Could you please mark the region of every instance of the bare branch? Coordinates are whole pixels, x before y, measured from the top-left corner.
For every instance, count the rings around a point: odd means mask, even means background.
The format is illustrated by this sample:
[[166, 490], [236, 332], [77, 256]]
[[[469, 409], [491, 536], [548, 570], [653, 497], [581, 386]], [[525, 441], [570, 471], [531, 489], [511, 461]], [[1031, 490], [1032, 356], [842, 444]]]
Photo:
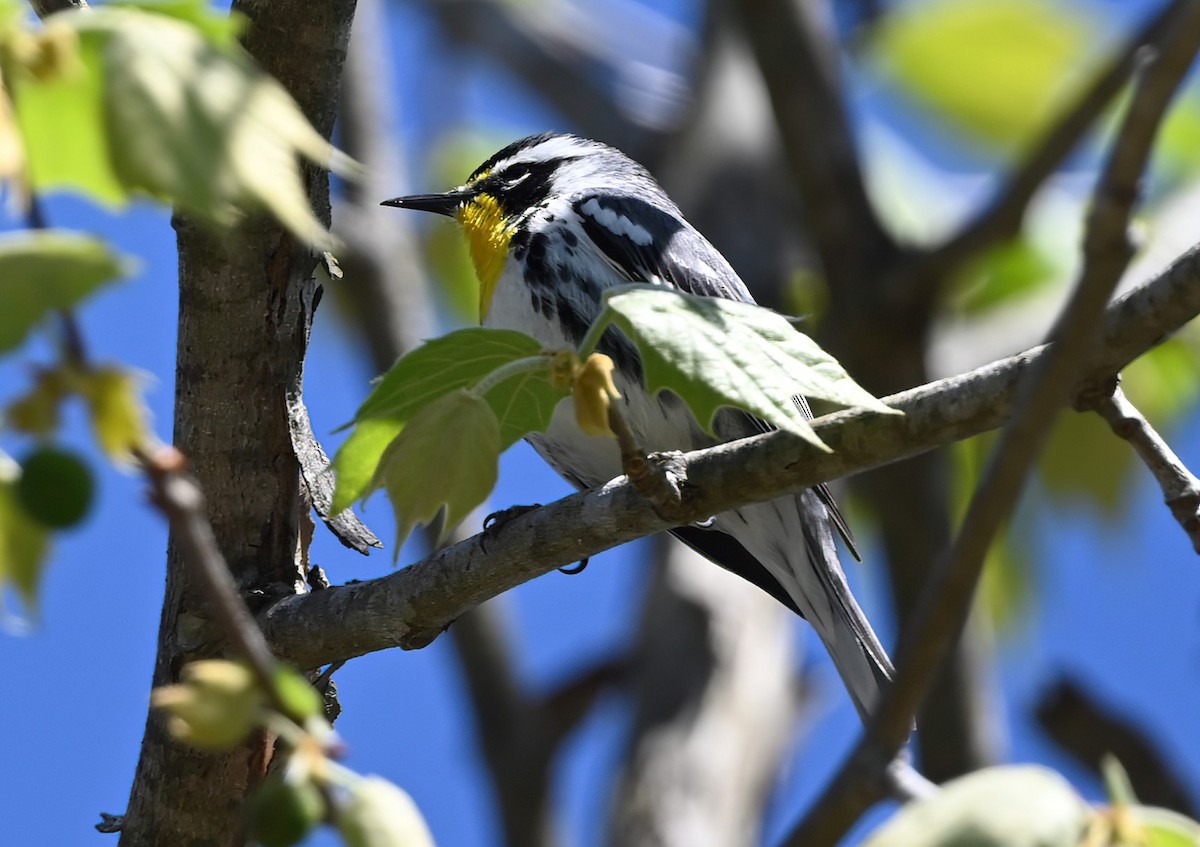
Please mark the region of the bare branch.
[[1094, 409], [1110, 426], [1116, 435], [1127, 440], [1152, 474], [1162, 490], [1165, 502], [1191, 541], [1194, 549], [1200, 554], [1200, 482], [1187, 468], [1141, 413], [1125, 396], [1118, 386], [1110, 396], [1096, 403]]
[[1016, 403], [1021, 412], [1003, 434], [992, 455], [954, 543], [932, 575], [912, 625], [903, 634], [897, 654], [898, 673], [854, 752], [785, 843], [810, 847], [836, 844], [865, 809], [860, 785], [879, 781], [872, 770], [898, 756], [911, 730], [913, 718], [934, 677], [966, 621], [986, 553], [1000, 527], [1013, 508], [1030, 468], [1050, 434], [1051, 424], [1086, 368], [1085, 357], [1095, 344], [1105, 306], [1132, 255], [1127, 229], [1154, 137], [1166, 111], [1200, 44], [1200, 3], [1191, 2], [1158, 56], [1147, 65], [1116, 139], [1096, 191], [1084, 243], [1084, 268], [1055, 333], [1055, 342], [1022, 387]]
[[836, 288], [857, 287], [865, 282], [861, 270], [898, 249], [880, 223], [865, 191], [855, 141], [842, 101], [834, 46], [826, 43], [815, 16], [827, 10], [824, 3], [798, 3], [793, 0], [739, 0], [742, 23], [756, 55], [774, 109], [776, 121], [793, 179], [805, 204], [812, 236], [824, 270]]
[[1105, 755], [1115, 755], [1127, 772], [1140, 802], [1173, 809], [1195, 819], [1200, 809], [1185, 787], [1186, 782], [1170, 765], [1166, 758], [1140, 727], [1098, 702], [1077, 681], [1064, 677], [1057, 680], [1039, 699], [1036, 709], [1037, 723], [1061, 746], [1098, 775]]
[[[1139, 52], [1147, 46], [1159, 42], [1169, 31], [1190, 0], [1175, 0], [1162, 8], [1109, 59], [1090, 84], [1028, 153], [990, 204], [949, 241], [932, 251], [916, 264], [911, 278], [939, 287], [949, 271], [965, 260], [1017, 235], [1031, 200], [1104, 113], [1110, 103], [1121, 91], [1136, 68]], [[931, 273], [929, 267], [939, 267], [939, 272]]]
[[[629, 483], [620, 478], [600, 488], [576, 494], [514, 518], [481, 549], [479, 536], [452, 546], [389, 576], [282, 600], [264, 613], [263, 628], [277, 655], [305, 668], [392, 647], [419, 648], [429, 643], [466, 610], [528, 580], [626, 542], [673, 526], [650, 510]], [[1046, 345], [963, 374], [906, 391], [886, 399], [903, 417], [848, 410], [820, 418], [813, 427], [834, 452], [825, 453], [784, 433], [772, 433], [687, 454], [673, 466], [683, 479], [685, 517], [694, 522], [747, 503], [768, 500], [822, 482], [900, 459], [1001, 426], [1012, 412], [1020, 379], [1046, 355]], [[1200, 248], [1185, 254], [1160, 276], [1122, 297], [1107, 310], [1102, 339], [1076, 386], [1081, 390], [1112, 375], [1200, 313]]]

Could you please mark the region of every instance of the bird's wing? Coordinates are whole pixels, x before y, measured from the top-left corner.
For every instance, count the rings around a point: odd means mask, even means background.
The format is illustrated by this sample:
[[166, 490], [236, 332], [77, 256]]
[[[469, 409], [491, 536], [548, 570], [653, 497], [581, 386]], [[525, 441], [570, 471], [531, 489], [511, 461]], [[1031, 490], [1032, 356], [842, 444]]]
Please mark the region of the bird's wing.
[[632, 282], [670, 284], [687, 293], [746, 302], [753, 300], [741, 279], [720, 253], [698, 232], [670, 210], [634, 196], [601, 196], [590, 195], [575, 200], [574, 206], [587, 236], [620, 275]]
[[803, 618], [793, 599], [782, 586], [758, 560], [734, 537], [724, 532], [689, 525], [672, 529], [670, 533], [703, 557], [758, 587]]
[[[753, 299], [740, 278], [724, 257], [700, 233], [671, 211], [635, 196], [587, 195], [576, 200], [574, 206], [586, 235], [621, 276], [633, 282], [671, 284], [686, 293], [752, 303]], [[821, 483], [813, 489], [827, 509], [831, 521], [856, 561], [860, 558], [853, 535], [827, 486]], [[744, 413], [752, 431], [770, 432], [775, 427]], [[796, 396], [794, 400], [808, 419], [813, 417], [804, 397]]]

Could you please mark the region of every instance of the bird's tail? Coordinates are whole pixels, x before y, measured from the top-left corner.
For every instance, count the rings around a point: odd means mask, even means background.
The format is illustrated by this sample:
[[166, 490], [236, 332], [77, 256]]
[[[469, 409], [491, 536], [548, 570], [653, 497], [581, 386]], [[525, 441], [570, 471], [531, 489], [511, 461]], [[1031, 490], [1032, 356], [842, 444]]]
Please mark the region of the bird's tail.
[[837, 555], [830, 518], [825, 506], [811, 489], [798, 495], [738, 509], [735, 515], [747, 525], [738, 537], [779, 582], [804, 618], [814, 627], [830, 655], [864, 723], [878, 702], [881, 690], [891, 679], [894, 673], [891, 661], [862, 610], [851, 593]]

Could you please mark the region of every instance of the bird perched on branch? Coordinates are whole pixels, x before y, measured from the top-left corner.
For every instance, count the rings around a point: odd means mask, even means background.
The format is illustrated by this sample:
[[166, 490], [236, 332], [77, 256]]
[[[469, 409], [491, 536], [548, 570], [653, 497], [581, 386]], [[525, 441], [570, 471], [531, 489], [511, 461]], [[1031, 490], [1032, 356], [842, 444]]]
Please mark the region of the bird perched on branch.
[[[662, 284], [695, 295], [754, 302], [745, 285], [723, 256], [686, 219], [646, 169], [609, 146], [567, 134], [541, 134], [518, 140], [489, 157], [461, 186], [444, 193], [407, 196], [386, 201], [384, 205], [432, 212], [456, 218], [465, 231], [480, 284], [480, 311], [483, 325], [523, 331], [552, 348], [576, 347], [602, 309], [602, 293], [614, 286], [635, 282]], [[678, 527], [672, 533], [709, 559], [755, 584], [807, 619], [821, 636], [861, 716], [866, 716], [892, 672], [891, 662], [848, 587], [835, 547], [835, 528], [854, 552], [852, 537], [827, 488], [822, 485], [797, 494], [724, 512], [701, 526]], [[615, 382], [623, 400], [622, 412], [640, 446], [648, 451], [691, 450], [714, 444], [679, 398], [667, 391], [651, 397], [644, 386], [640, 359], [633, 344], [615, 328], [608, 329], [597, 348], [616, 363]], [[618, 448], [613, 440], [582, 433], [566, 401], [559, 405], [548, 431], [528, 437], [533, 447], [561, 476], [580, 489], [600, 485], [623, 473]], [[723, 408], [713, 424], [720, 441], [762, 433], [768, 426], [743, 412]], [[796, 398], [807, 417], [812, 417], [804, 398]]]

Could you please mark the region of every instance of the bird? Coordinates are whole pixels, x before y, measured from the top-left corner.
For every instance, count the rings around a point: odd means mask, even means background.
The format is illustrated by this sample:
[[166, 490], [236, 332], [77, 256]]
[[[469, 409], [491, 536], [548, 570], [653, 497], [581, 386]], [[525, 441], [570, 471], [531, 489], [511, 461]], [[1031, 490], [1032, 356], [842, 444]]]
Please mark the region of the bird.
[[[610, 145], [565, 133], [542, 133], [513, 141], [480, 164], [462, 185], [441, 193], [409, 195], [386, 200], [382, 205], [455, 217], [463, 229], [480, 286], [480, 313], [482, 325], [525, 332], [552, 350], [576, 347], [602, 309], [604, 292], [616, 286], [639, 283], [668, 286], [689, 294], [754, 303], [746, 285], [721, 253], [688, 220], [646, 169]], [[795, 494], [730, 510], [699, 524], [674, 528], [671, 533], [705, 557], [759, 587], [812, 624], [826, 647], [862, 720], [866, 721], [894, 673], [890, 659], [849, 588], [835, 545], [835, 530], [858, 559], [852, 535], [827, 487], [820, 485]], [[696, 449], [768, 431], [770, 425], [733, 408], [722, 408], [712, 423], [716, 439], [700, 426], [679, 397], [666, 391], [652, 396], [645, 388], [638, 349], [616, 327], [608, 328], [596, 348], [611, 357], [624, 417], [640, 446], [648, 452]], [[623, 473], [616, 441], [579, 430], [568, 397], [559, 404], [546, 431], [526, 436], [533, 449], [578, 490], [599, 486]], [[813, 416], [804, 397], [794, 399], [808, 419]]]

